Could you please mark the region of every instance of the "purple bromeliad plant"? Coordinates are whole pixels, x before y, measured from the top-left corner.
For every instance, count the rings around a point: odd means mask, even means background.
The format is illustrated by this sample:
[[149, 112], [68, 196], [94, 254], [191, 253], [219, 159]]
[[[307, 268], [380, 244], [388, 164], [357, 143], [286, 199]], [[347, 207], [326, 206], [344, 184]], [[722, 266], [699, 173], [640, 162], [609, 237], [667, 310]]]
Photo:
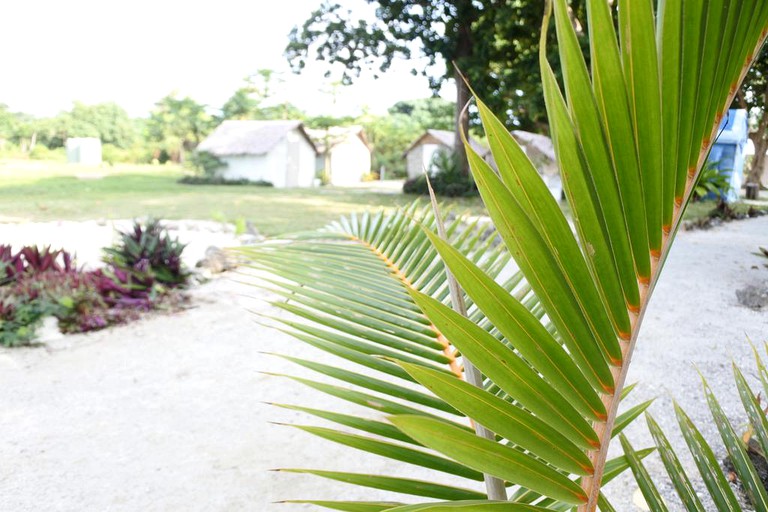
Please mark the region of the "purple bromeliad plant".
[[46, 315], [57, 317], [62, 332], [85, 332], [132, 320], [141, 314], [156, 308], [159, 303], [166, 299], [170, 290], [185, 286], [191, 273], [183, 266], [181, 256], [185, 245], [170, 237], [159, 221], [150, 220], [145, 226], [136, 221], [132, 230], [120, 233], [120, 243], [104, 250], [104, 267], [92, 270], [77, 268], [74, 256], [63, 249], [54, 250], [49, 247], [26, 246], [15, 252], [10, 245], [0, 245], [0, 345], [13, 346], [31, 343], [35, 328]]

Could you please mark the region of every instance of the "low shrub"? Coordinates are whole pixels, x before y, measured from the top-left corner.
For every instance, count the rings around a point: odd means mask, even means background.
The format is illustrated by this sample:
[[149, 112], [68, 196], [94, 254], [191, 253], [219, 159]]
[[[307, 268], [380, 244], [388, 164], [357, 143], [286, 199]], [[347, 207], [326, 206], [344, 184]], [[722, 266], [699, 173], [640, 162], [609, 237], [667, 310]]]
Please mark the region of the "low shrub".
[[183, 266], [181, 255], [185, 246], [176, 239], [172, 239], [159, 220], [149, 219], [144, 226], [137, 220], [131, 230], [119, 233], [120, 241], [112, 247], [104, 249], [104, 261], [112, 270], [116, 282], [124, 283], [133, 288], [150, 289], [155, 281], [170, 287], [185, 286], [191, 273]]
[[27, 299], [0, 292], [0, 346], [13, 347], [28, 345], [34, 341], [37, 331], [43, 319], [51, 313], [50, 304], [43, 301]]
[[74, 269], [74, 260], [71, 254], [61, 249], [53, 251], [49, 245], [41, 249], [36, 246], [29, 246], [21, 248], [18, 252], [14, 253], [10, 245], [0, 245], [0, 286], [17, 280], [24, 275], [36, 275], [47, 271], [62, 272], [68, 272]]
[[223, 170], [229, 165], [214, 154], [204, 151], [194, 151], [185, 163], [186, 167], [191, 168], [198, 176], [212, 178], [220, 177]]
[[100, 329], [117, 322], [111, 316], [108, 305], [102, 296], [98, 287], [98, 276], [92, 271], [69, 270], [71, 271], [48, 271], [32, 275], [27, 275], [12, 286], [13, 295], [29, 302], [34, 302], [46, 305], [45, 311], [58, 319], [60, 330], [65, 333], [82, 332]]
[[50, 149], [44, 145], [40, 144], [36, 144], [28, 153], [29, 158], [35, 160], [42, 160], [62, 162], [66, 162], [66, 150], [63, 148]]
[[[452, 197], [469, 197], [478, 195], [478, 191], [474, 183], [468, 177], [461, 181], [457, 180], [448, 182], [438, 174], [430, 178], [431, 183], [434, 191], [437, 196]], [[407, 194], [429, 195], [427, 180], [424, 175], [404, 181], [403, 192]]]
[[135, 161], [134, 158], [129, 149], [124, 149], [111, 144], [102, 144], [102, 161], [107, 164], [112, 165], [119, 163], [130, 163]]
[[26, 159], [28, 155], [18, 145], [11, 142], [7, 140], [0, 139], [0, 159]]
[[262, 187], [274, 187], [273, 183], [263, 180], [252, 181], [247, 179], [226, 179], [219, 176], [213, 177], [194, 175], [186, 175], [178, 180], [178, 183], [190, 185], [246, 185]]
[[729, 180], [730, 170], [722, 170], [718, 168], [718, 162], [709, 162], [702, 171], [694, 187], [693, 194], [693, 200], [698, 201], [708, 197], [713, 197], [720, 201], [725, 200], [731, 188]]
[[[430, 181], [436, 196], [457, 197], [466, 197], [478, 195], [478, 190], [470, 175], [465, 175], [457, 158], [452, 152], [442, 151], [437, 151], [433, 158], [430, 173]], [[420, 176], [408, 180], [404, 183], [403, 192], [409, 194], [428, 195], [429, 193], [426, 176]]]
[[422, 175], [417, 177], [406, 180], [403, 185], [403, 192], [407, 194], [429, 195], [427, 181], [426, 177]]

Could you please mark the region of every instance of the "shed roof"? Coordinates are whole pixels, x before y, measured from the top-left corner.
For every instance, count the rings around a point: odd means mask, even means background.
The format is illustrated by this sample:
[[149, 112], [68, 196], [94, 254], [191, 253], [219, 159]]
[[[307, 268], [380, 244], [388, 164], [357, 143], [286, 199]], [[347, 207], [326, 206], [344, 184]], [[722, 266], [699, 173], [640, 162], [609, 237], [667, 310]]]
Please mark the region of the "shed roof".
[[552, 140], [548, 137], [544, 135], [520, 130], [513, 130], [511, 133], [514, 138], [523, 146], [529, 149], [532, 149], [552, 161], [556, 161], [556, 155], [554, 149]]
[[238, 155], [260, 155], [268, 153], [292, 130], [298, 130], [304, 138], [308, 141], [315, 151], [317, 150], [305, 130], [301, 121], [293, 120], [227, 120], [222, 123], [198, 146], [197, 150], [207, 152], [217, 156]]
[[[437, 143], [450, 148], [454, 148], [455, 136], [455, 132], [444, 130], [428, 129], [425, 133], [420, 136], [416, 141], [412, 143], [404, 153], [404, 156], [412, 150], [420, 145], [430, 143]], [[470, 138], [470, 146], [482, 157], [489, 153], [489, 149], [482, 145], [475, 138]]]

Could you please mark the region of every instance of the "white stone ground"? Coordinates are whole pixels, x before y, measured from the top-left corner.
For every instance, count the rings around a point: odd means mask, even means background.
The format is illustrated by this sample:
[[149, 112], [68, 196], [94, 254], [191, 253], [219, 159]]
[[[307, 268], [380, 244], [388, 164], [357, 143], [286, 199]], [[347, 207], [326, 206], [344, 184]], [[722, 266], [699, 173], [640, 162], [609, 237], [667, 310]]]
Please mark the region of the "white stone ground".
[[[280, 352], [302, 357], [327, 359], [284, 335], [260, 326], [245, 308], [273, 314], [262, 293], [236, 282], [237, 276], [219, 278], [194, 290], [194, 308], [173, 315], [156, 314], [130, 325], [89, 334], [63, 337], [39, 348], [0, 349], [0, 511], [241, 511], [303, 510], [305, 506], [272, 504], [288, 498], [381, 499], [388, 495], [309, 477], [267, 471], [276, 467], [306, 467], [340, 469], [445, 480], [442, 476], [392, 463], [322, 441], [300, 431], [269, 422], [319, 423], [303, 415], [269, 406], [264, 402], [292, 403], [348, 411], [354, 408], [264, 372], [306, 374], [263, 352]], [[694, 366], [706, 374], [738, 429], [744, 421], [730, 377], [730, 357], [752, 370], [747, 335], [755, 342], [768, 341], [768, 311], [754, 312], [738, 305], [733, 291], [750, 283], [768, 280], [768, 270], [752, 252], [768, 238], [768, 216], [710, 230], [680, 234], [648, 312], [630, 378], [641, 382], [631, 402], [658, 396], [651, 410], [676, 444], [680, 444], [670, 407], [673, 394], [712, 440], [717, 433], [708, 420]], [[89, 263], [98, 260], [97, 248], [109, 241], [111, 228], [93, 223], [0, 226], [0, 240], [55, 244], [74, 248]], [[186, 223], [183, 236], [200, 255], [209, 244], [226, 245], [234, 236]], [[630, 500], [636, 486], [626, 477], [608, 490], [618, 511], [636, 511]], [[636, 448], [650, 445], [643, 421], [628, 430]], [[660, 462], [649, 458], [650, 470], [659, 472]]]

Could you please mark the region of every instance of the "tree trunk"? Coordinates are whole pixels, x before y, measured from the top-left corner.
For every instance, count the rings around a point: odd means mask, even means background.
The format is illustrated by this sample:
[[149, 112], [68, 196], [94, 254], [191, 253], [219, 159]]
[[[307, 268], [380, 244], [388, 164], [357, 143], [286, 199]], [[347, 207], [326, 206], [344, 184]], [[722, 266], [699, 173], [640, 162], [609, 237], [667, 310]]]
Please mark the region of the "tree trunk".
[[[761, 114], [756, 131], [749, 136], [753, 143], [755, 148], [755, 153], [750, 170], [744, 183], [753, 183], [764, 188], [766, 185], [765, 167], [766, 159], [766, 151], [768, 151], [768, 113], [764, 107]], [[736, 97], [740, 107], [749, 109], [743, 94], [740, 90]], [[768, 88], [763, 93], [763, 105], [768, 105]]]
[[[768, 139], [765, 138], [765, 132], [760, 133], [759, 131], [750, 136], [755, 148], [755, 154], [752, 161], [750, 170], [744, 183], [754, 183], [764, 187], [765, 185], [765, 171], [766, 151], [768, 151]], [[761, 126], [763, 123], [761, 120]]]
[[454, 72], [456, 83], [457, 92], [456, 103], [456, 117], [455, 124], [456, 128], [454, 146], [454, 151], [456, 156], [459, 160], [461, 166], [462, 174], [466, 176], [469, 174], [469, 169], [466, 152], [463, 142], [462, 133], [469, 137], [468, 131], [469, 127], [469, 117], [467, 112], [464, 112], [464, 108], [470, 99], [470, 92], [459, 71]]
[[[462, 175], [469, 176], [469, 167], [466, 155], [466, 151], [463, 143], [462, 134], [466, 134], [469, 139], [469, 118], [468, 113], [465, 113], [464, 108], [470, 100], [470, 91], [459, 69], [454, 69], [454, 76], [457, 91], [456, 102], [456, 129], [454, 145], [455, 156], [459, 159]], [[471, 36], [471, 27], [469, 23], [459, 25], [457, 43], [454, 66], [460, 66], [462, 58], [472, 57], [473, 52], [473, 44]]]

